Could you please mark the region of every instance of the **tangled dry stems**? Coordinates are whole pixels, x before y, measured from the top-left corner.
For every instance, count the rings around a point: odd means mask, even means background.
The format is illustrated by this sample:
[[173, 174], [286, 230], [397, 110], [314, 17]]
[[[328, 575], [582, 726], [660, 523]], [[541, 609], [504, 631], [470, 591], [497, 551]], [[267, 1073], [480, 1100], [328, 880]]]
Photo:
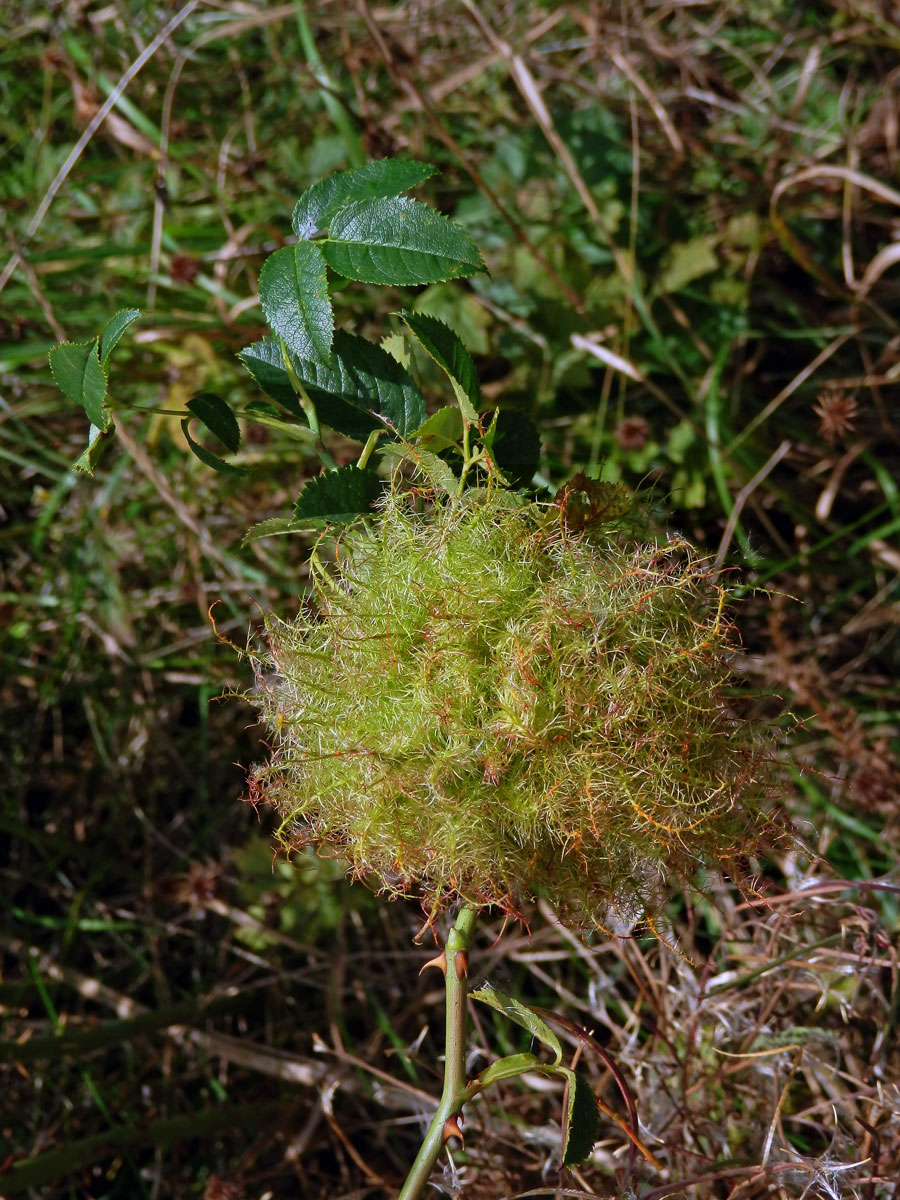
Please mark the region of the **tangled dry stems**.
[[544, 896], [569, 924], [607, 924], [653, 912], [669, 876], [690, 876], [702, 862], [731, 870], [765, 833], [774, 765], [755, 728], [738, 717], [729, 701], [731, 631], [723, 613], [728, 594], [683, 540], [633, 541], [628, 521], [573, 530], [559, 507], [524, 504], [509, 493], [493, 492], [462, 502], [430, 503], [423, 513], [410, 497], [392, 493], [374, 524], [348, 535], [339, 548], [335, 575], [319, 573], [313, 608], [291, 623], [267, 616], [267, 652], [254, 652], [260, 687], [254, 698], [273, 740], [273, 755], [252, 776], [252, 796], [274, 803], [282, 814], [281, 835], [287, 846], [309, 844], [347, 860], [353, 873], [394, 894], [419, 894], [433, 911], [457, 899], [519, 911], [522, 904]]

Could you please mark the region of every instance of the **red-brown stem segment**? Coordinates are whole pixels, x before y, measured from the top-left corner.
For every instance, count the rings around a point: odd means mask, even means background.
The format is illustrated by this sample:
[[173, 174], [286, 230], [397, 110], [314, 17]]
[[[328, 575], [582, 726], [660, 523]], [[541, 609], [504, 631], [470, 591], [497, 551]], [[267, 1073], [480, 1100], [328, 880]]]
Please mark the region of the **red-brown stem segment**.
[[466, 1057], [468, 949], [478, 912], [474, 907], [467, 906], [462, 909], [449, 933], [444, 953], [446, 1013], [444, 1080], [442, 1095], [436, 1113], [397, 1200], [420, 1200], [447, 1136], [461, 1136], [460, 1121], [462, 1106], [466, 1098], [465, 1061]]

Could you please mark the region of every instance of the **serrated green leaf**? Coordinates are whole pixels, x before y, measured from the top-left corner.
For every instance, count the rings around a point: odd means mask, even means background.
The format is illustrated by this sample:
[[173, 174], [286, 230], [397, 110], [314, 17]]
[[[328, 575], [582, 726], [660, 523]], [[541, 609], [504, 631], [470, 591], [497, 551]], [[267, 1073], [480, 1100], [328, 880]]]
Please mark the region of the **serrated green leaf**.
[[73, 464], [73, 470], [92, 476], [95, 468], [100, 460], [101, 456], [112, 440], [115, 432], [115, 425], [111, 418], [106, 429], [102, 431], [95, 426], [91, 425], [87, 447]]
[[106, 366], [113, 350], [118, 343], [122, 335], [129, 326], [141, 316], [141, 310], [134, 308], [120, 310], [111, 317], [104, 328], [100, 341], [100, 357], [101, 365]]
[[240, 351], [237, 356], [256, 381], [262, 390], [283, 407], [297, 417], [303, 417], [303, 411], [283, 363], [281, 344], [276, 338], [266, 337]]
[[93, 426], [102, 431], [108, 427], [111, 418], [105, 408], [107, 378], [98, 356], [99, 338], [87, 343], [62, 343], [54, 347], [49, 354], [50, 369], [55, 381], [67, 398], [83, 407], [88, 418]]
[[284, 535], [310, 528], [308, 523], [300, 522], [292, 517], [278, 517], [268, 519], [251, 526], [244, 535], [241, 542], [242, 546], [259, 539], [269, 536]]
[[540, 462], [541, 442], [537, 428], [526, 414], [514, 409], [500, 409], [483, 441], [488, 454], [513, 488], [529, 487]]
[[409, 368], [411, 361], [410, 349], [405, 337], [401, 332], [382, 337], [380, 344], [382, 348], [400, 363], [405, 369]]
[[225, 462], [193, 439], [190, 433], [190, 418], [185, 418], [181, 423], [183, 432], [189, 447], [196, 457], [206, 465], [221, 474], [237, 478], [245, 476], [247, 472], [246, 468], [241, 467]]
[[411, 377], [393, 357], [380, 347], [357, 336], [340, 331], [335, 335], [331, 368], [325, 367], [316, 362], [290, 356], [293, 369], [315, 405], [320, 421], [346, 436], [365, 441], [372, 430], [389, 427], [403, 438], [422, 423], [426, 412], [424, 399]]
[[334, 329], [333, 312], [327, 286], [326, 261], [318, 244], [302, 241], [291, 247], [285, 247], [273, 253], [263, 265], [259, 279], [260, 300], [267, 320], [273, 331], [283, 339], [289, 350], [301, 357], [315, 360], [325, 365], [329, 364]]
[[452, 406], [445, 406], [429, 416], [425, 421], [414, 433], [417, 446], [438, 453], [451, 448], [461, 449], [460, 443], [463, 435], [463, 420], [459, 408]]
[[235, 453], [239, 448], [241, 438], [239, 424], [227, 403], [214, 393], [201, 393], [192, 397], [186, 404], [187, 409], [211, 432], [216, 436], [231, 453]]
[[506, 489], [499, 490], [494, 486], [487, 487], [475, 486], [466, 489], [466, 498], [470, 503], [489, 502], [498, 507], [502, 506], [509, 511], [517, 511], [530, 506], [531, 500], [517, 492]]
[[243, 411], [244, 414], [251, 414], [255, 417], [258, 416], [267, 416], [282, 423], [280, 410], [266, 401], [252, 401], [248, 403]]
[[555, 1073], [563, 1076], [568, 1081], [567, 1108], [564, 1117], [564, 1142], [563, 1165], [568, 1167], [584, 1162], [590, 1155], [599, 1135], [600, 1115], [595, 1096], [586, 1080], [574, 1070], [556, 1066]]
[[433, 166], [412, 161], [384, 159], [354, 170], [338, 173], [318, 182], [301, 195], [292, 214], [292, 226], [297, 236], [302, 239], [311, 238], [318, 230], [326, 228], [333, 216], [350, 202], [395, 197], [416, 186], [437, 172]]
[[562, 1047], [557, 1037], [543, 1019], [535, 1012], [520, 1002], [492, 987], [488, 986], [469, 993], [471, 997], [492, 1007], [526, 1030], [548, 1048], [554, 1056], [554, 1066], [562, 1060]]
[[500, 1080], [516, 1077], [530, 1070], [541, 1069], [542, 1065], [537, 1057], [528, 1053], [517, 1053], [498, 1060], [480, 1072], [473, 1082], [477, 1082], [482, 1087], [486, 1087]]
[[486, 354], [490, 352], [492, 318], [475, 293], [458, 288], [452, 281], [429, 285], [417, 294], [411, 307], [414, 312], [429, 315], [438, 319], [455, 331], [472, 354]]
[[437, 318], [426, 314], [403, 311], [399, 314], [428, 353], [450, 378], [464, 419], [471, 424], [478, 424], [478, 411], [481, 405], [481, 392], [480, 385], [471, 355], [459, 336], [449, 327]]
[[323, 255], [333, 270], [349, 279], [372, 283], [395, 285], [427, 283], [486, 272], [480, 253], [464, 229], [427, 206], [408, 198], [370, 200], [354, 203], [341, 210], [332, 220], [329, 239], [322, 243]]
[[383, 484], [375, 472], [369, 469], [361, 469], [353, 463], [336, 470], [327, 471], [311, 480], [300, 493], [294, 508], [294, 519], [299, 522], [312, 520], [339, 523], [346, 523], [372, 511], [373, 505], [383, 491]]
[[416, 447], [408, 450], [408, 456], [422, 472], [433, 487], [449, 495], [456, 495], [459, 487], [459, 479], [449, 465], [432, 452]]
[[636, 505], [634, 497], [625, 483], [591, 479], [580, 470], [558, 490], [557, 501], [560, 505], [568, 528], [574, 531], [580, 531], [596, 527], [634, 513]]

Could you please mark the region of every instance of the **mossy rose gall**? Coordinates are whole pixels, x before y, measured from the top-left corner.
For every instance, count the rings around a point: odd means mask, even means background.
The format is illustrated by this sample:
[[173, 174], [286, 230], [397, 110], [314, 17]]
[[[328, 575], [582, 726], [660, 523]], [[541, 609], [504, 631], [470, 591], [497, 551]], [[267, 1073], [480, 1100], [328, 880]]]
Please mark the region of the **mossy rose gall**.
[[[700, 864], [730, 870], [767, 837], [774, 765], [753, 726], [731, 704], [729, 593], [682, 539], [658, 539], [625, 487], [575, 476], [550, 503], [532, 498], [541, 459], [540, 435], [526, 412], [487, 406], [471, 355], [456, 331], [431, 315], [403, 310], [404, 332], [377, 344], [335, 327], [328, 272], [353, 283], [427, 284], [481, 274], [488, 269], [465, 229], [405, 194], [435, 173], [427, 164], [386, 159], [318, 181], [300, 196], [291, 218], [295, 240], [273, 251], [259, 272], [260, 303], [273, 333], [241, 351], [240, 358], [267, 397], [237, 410], [212, 392], [193, 396], [180, 414], [187, 446], [202, 462], [236, 482], [253, 464], [221, 458], [193, 435], [199, 425], [232, 456], [242, 456], [240, 422], [253, 421], [317, 454], [325, 470], [305, 482], [291, 510], [252, 527], [248, 539], [324, 527], [336, 552], [332, 569], [311, 553], [312, 589], [305, 612], [293, 622], [266, 615], [266, 637], [251, 650], [259, 686], [253, 696], [267, 729], [271, 758], [251, 774], [251, 795], [276, 805], [286, 846], [313, 845], [387, 893], [420, 897], [430, 918], [458, 905], [441, 951], [429, 964], [445, 975], [443, 1092], [397, 1200], [421, 1200], [446, 1143], [461, 1137], [462, 1109], [488, 1086], [528, 1075], [565, 1083], [560, 1162], [569, 1167], [588, 1159], [599, 1132], [600, 1108], [585, 1077], [563, 1062], [562, 1045], [542, 1014], [489, 986], [468, 991], [469, 950], [480, 910], [493, 904], [515, 915], [543, 896], [571, 926], [619, 926], [643, 916], [652, 927], [671, 876], [690, 877]], [[123, 310], [90, 342], [60, 345], [50, 353], [54, 378], [91, 421], [91, 440], [75, 467], [90, 473], [115, 433], [114, 413], [127, 404], [107, 392], [110, 355], [138, 311]], [[542, 1051], [508, 1054], [467, 1080], [467, 999], [487, 1005], [528, 1031]], [[447, 377], [454, 401], [430, 412], [419, 373], [424, 355]], [[358, 460], [339, 467], [323, 435], [327, 429], [362, 444]]]
[[723, 615], [726, 593], [684, 541], [634, 541], [617, 523], [574, 529], [562, 507], [525, 503], [512, 493], [475, 491], [461, 501], [432, 499], [424, 513], [413, 497], [392, 492], [371, 524], [348, 532], [339, 544], [334, 575], [318, 574], [311, 608], [294, 622], [267, 618], [267, 652], [256, 659], [261, 688], [254, 697], [270, 734], [274, 752], [252, 775], [253, 795], [275, 804], [282, 816], [281, 837], [288, 846], [309, 844], [346, 860], [353, 873], [394, 894], [420, 894], [430, 911], [457, 900], [476, 905], [497, 904], [512, 912], [541, 895], [571, 924], [606, 923], [611, 913], [631, 918], [654, 909], [668, 875], [689, 875], [700, 863], [730, 868], [760, 837], [772, 782], [771, 762], [754, 729], [735, 718], [727, 697], [732, 632]]

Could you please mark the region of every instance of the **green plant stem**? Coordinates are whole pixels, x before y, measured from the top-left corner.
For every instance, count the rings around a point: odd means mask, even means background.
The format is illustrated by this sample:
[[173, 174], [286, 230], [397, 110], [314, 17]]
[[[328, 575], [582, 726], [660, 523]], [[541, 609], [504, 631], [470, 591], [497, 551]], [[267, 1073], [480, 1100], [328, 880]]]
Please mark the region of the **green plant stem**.
[[443, 1147], [447, 1122], [460, 1115], [466, 1096], [465, 1060], [466, 1056], [468, 949], [479, 910], [467, 905], [461, 911], [448, 936], [445, 948], [446, 967], [445, 974], [446, 1035], [443, 1091], [437, 1110], [397, 1200], [419, 1200]]
[[327, 469], [332, 470], [337, 469], [337, 464], [330, 452], [326, 448], [322, 440], [320, 425], [315, 407], [306, 389], [295, 371], [286, 347], [283, 341], [281, 343], [282, 361], [290, 382], [298, 396], [298, 400], [308, 421], [310, 428], [315, 436], [315, 449], [320, 460]]
[[381, 436], [384, 431], [380, 430], [373, 430], [369, 437], [357, 462], [357, 466], [362, 469], [366, 467], [372, 454], [374, 451]]
[[471, 450], [471, 424], [464, 420], [464, 427], [462, 448], [463, 456], [463, 463], [460, 475], [457, 497], [461, 498], [464, 492], [466, 478], [472, 466], [484, 460], [484, 449], [475, 450], [474, 454]]

